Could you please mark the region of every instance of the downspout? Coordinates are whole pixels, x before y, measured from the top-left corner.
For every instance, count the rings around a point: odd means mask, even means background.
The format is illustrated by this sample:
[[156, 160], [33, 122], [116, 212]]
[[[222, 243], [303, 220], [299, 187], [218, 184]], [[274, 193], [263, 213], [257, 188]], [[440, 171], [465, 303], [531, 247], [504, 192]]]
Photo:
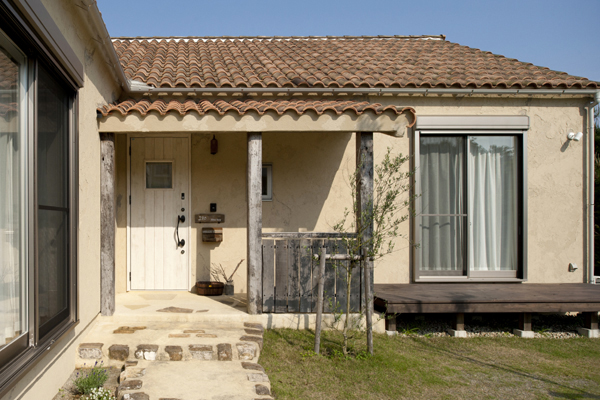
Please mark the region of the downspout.
[[594, 266], [595, 260], [594, 253], [595, 245], [594, 241], [595, 233], [594, 212], [595, 206], [594, 202], [595, 190], [595, 138], [594, 107], [600, 103], [600, 91], [597, 91], [593, 99], [588, 106], [588, 153], [588, 261], [588, 283], [596, 284]]

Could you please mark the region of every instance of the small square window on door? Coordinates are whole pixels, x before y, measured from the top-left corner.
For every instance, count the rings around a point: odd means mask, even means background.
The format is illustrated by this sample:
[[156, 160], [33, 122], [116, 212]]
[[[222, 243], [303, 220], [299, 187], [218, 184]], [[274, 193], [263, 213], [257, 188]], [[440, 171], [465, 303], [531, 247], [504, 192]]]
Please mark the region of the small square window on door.
[[146, 189], [172, 189], [173, 187], [172, 162], [146, 162]]

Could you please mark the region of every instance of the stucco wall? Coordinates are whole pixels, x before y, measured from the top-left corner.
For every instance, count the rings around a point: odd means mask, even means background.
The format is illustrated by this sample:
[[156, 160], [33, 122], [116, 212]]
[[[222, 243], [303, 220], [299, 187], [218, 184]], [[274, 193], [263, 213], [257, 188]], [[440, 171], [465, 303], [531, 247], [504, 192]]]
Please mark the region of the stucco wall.
[[43, 0], [44, 5], [73, 49], [84, 66], [85, 74], [84, 86], [79, 92], [78, 102], [79, 158], [79, 208], [78, 279], [79, 295], [78, 304], [79, 324], [70, 332], [59, 340], [35, 365], [2, 399], [42, 399], [51, 398], [66, 381], [74, 368], [76, 351], [78, 345], [85, 333], [98, 314], [100, 309], [100, 146], [96, 113], [96, 106], [115, 100], [119, 91], [101, 54], [97, 43], [91, 36], [88, 29], [90, 22], [82, 18], [81, 10], [72, 2], [49, 0]]
[[[586, 202], [585, 198], [586, 182], [586, 140], [576, 142], [567, 140], [567, 132], [585, 132], [586, 122], [585, 102], [581, 99], [527, 99], [465, 98], [414, 98], [409, 101], [402, 100], [401, 105], [412, 105], [419, 115], [527, 115], [530, 119], [530, 128], [527, 134], [528, 143], [527, 150], [528, 210], [527, 228], [528, 250], [527, 254], [528, 272], [528, 283], [571, 283], [584, 282], [585, 268], [587, 262], [585, 241], [586, 223], [585, 218]], [[375, 274], [376, 282], [385, 282], [392, 278], [407, 282], [409, 277], [405, 267], [398, 273], [395, 257], [381, 261]], [[570, 262], [576, 263], [580, 268], [574, 272], [568, 272]], [[385, 102], [394, 102], [391, 98], [380, 98]], [[404, 152], [408, 151], [408, 139], [404, 144]]]
[[[527, 154], [528, 204], [528, 281], [541, 283], [584, 282], [585, 258], [585, 141], [568, 142], [566, 136], [569, 131], [585, 131], [584, 99], [540, 99], [379, 97], [371, 101], [414, 107], [419, 115], [527, 115], [530, 119]], [[264, 232], [283, 231], [332, 231], [332, 225], [341, 218], [344, 208], [352, 205], [348, 177], [355, 165], [355, 136], [350, 133], [282, 133], [268, 132], [263, 134], [263, 162], [273, 164], [273, 201], [263, 201], [263, 228]], [[191, 134], [192, 152], [192, 214], [209, 213], [209, 203], [217, 203], [219, 213], [225, 214], [224, 241], [219, 244], [202, 243], [200, 231], [205, 224], [192, 224], [192, 273], [195, 279], [209, 279], [208, 270], [211, 263], [220, 263], [230, 272], [240, 259], [246, 259], [246, 134], [242, 132], [215, 133], [219, 143], [219, 154], [211, 155], [208, 148], [212, 133]], [[375, 283], [406, 283], [412, 281], [411, 248], [405, 239], [398, 239], [394, 253], [376, 262]], [[375, 133], [375, 162], [380, 161], [389, 146], [397, 153], [411, 154], [411, 134], [398, 137]], [[245, 262], [235, 277], [236, 291], [246, 292]], [[412, 229], [412, 222], [405, 222], [399, 232], [408, 238]], [[570, 261], [581, 267], [575, 272], [567, 271]], [[126, 275], [124, 269], [117, 274]]]

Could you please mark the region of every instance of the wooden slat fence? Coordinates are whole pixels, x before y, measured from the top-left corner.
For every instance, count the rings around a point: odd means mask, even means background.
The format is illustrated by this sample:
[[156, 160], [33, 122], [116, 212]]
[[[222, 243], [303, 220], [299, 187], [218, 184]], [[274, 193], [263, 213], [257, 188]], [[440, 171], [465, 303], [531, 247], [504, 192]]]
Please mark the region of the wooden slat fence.
[[[262, 306], [263, 313], [316, 313], [318, 272], [319, 261], [313, 258], [313, 254], [320, 254], [322, 246], [326, 246], [328, 254], [347, 254], [340, 234], [332, 233], [311, 233], [263, 233], [262, 248], [263, 301]], [[352, 271], [350, 298], [351, 312], [359, 312], [361, 307], [361, 287], [362, 277], [359, 262], [341, 261], [331, 261], [326, 262], [324, 293], [324, 306], [323, 312], [345, 311], [347, 295], [347, 269], [353, 265]]]

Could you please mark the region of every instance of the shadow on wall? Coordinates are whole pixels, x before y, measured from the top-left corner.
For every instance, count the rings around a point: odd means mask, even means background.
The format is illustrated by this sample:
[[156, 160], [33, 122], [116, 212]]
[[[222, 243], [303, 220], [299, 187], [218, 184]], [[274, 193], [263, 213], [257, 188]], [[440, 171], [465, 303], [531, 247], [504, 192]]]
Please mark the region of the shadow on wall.
[[[272, 165], [272, 187], [273, 201], [263, 201], [263, 231], [331, 231], [333, 223], [342, 216], [343, 208], [341, 202], [343, 198], [350, 202], [350, 188], [346, 181], [348, 170], [354, 166], [354, 144], [351, 133], [263, 133], [263, 162]], [[212, 134], [197, 134], [192, 136], [192, 205], [193, 214], [210, 212], [210, 203], [217, 203], [217, 213], [225, 214], [225, 223], [217, 225], [205, 224], [193, 224], [196, 234], [197, 255], [196, 262], [196, 280], [206, 280], [210, 278], [208, 267], [214, 262], [225, 262], [234, 266], [241, 259], [246, 258], [245, 247], [247, 218], [246, 207], [246, 186], [247, 138], [245, 133], [225, 133], [216, 135], [219, 148], [217, 154], [211, 155], [209, 150]], [[223, 227], [224, 241], [220, 243], [203, 243], [201, 231], [203, 227]], [[245, 275], [245, 261], [236, 277]], [[348, 154], [351, 162], [348, 166]]]
[[[273, 201], [263, 201], [263, 230], [268, 231], [332, 231], [332, 225], [341, 218], [345, 207], [351, 204], [350, 188], [346, 179], [355, 162], [355, 145], [352, 134], [346, 133], [263, 133], [263, 162], [272, 164], [272, 185]], [[194, 251], [192, 262], [196, 280], [206, 280], [210, 278], [208, 268], [213, 262], [236, 265], [239, 260], [246, 257], [245, 243], [247, 222], [246, 199], [247, 133], [217, 133], [218, 151], [214, 156], [210, 151], [210, 144], [213, 134], [191, 134], [191, 209], [186, 214], [192, 228], [189, 251]], [[124, 278], [126, 269], [127, 188], [127, 145], [125, 135], [118, 135], [117, 158], [117, 226], [122, 233], [117, 239], [117, 247], [121, 247], [123, 265], [116, 268]], [[198, 224], [194, 222], [194, 215], [202, 213], [210, 213], [210, 203], [217, 203], [217, 213], [225, 214], [225, 224]], [[220, 243], [202, 243], [202, 227], [223, 227], [224, 241]], [[235, 277], [245, 279], [245, 261]]]

